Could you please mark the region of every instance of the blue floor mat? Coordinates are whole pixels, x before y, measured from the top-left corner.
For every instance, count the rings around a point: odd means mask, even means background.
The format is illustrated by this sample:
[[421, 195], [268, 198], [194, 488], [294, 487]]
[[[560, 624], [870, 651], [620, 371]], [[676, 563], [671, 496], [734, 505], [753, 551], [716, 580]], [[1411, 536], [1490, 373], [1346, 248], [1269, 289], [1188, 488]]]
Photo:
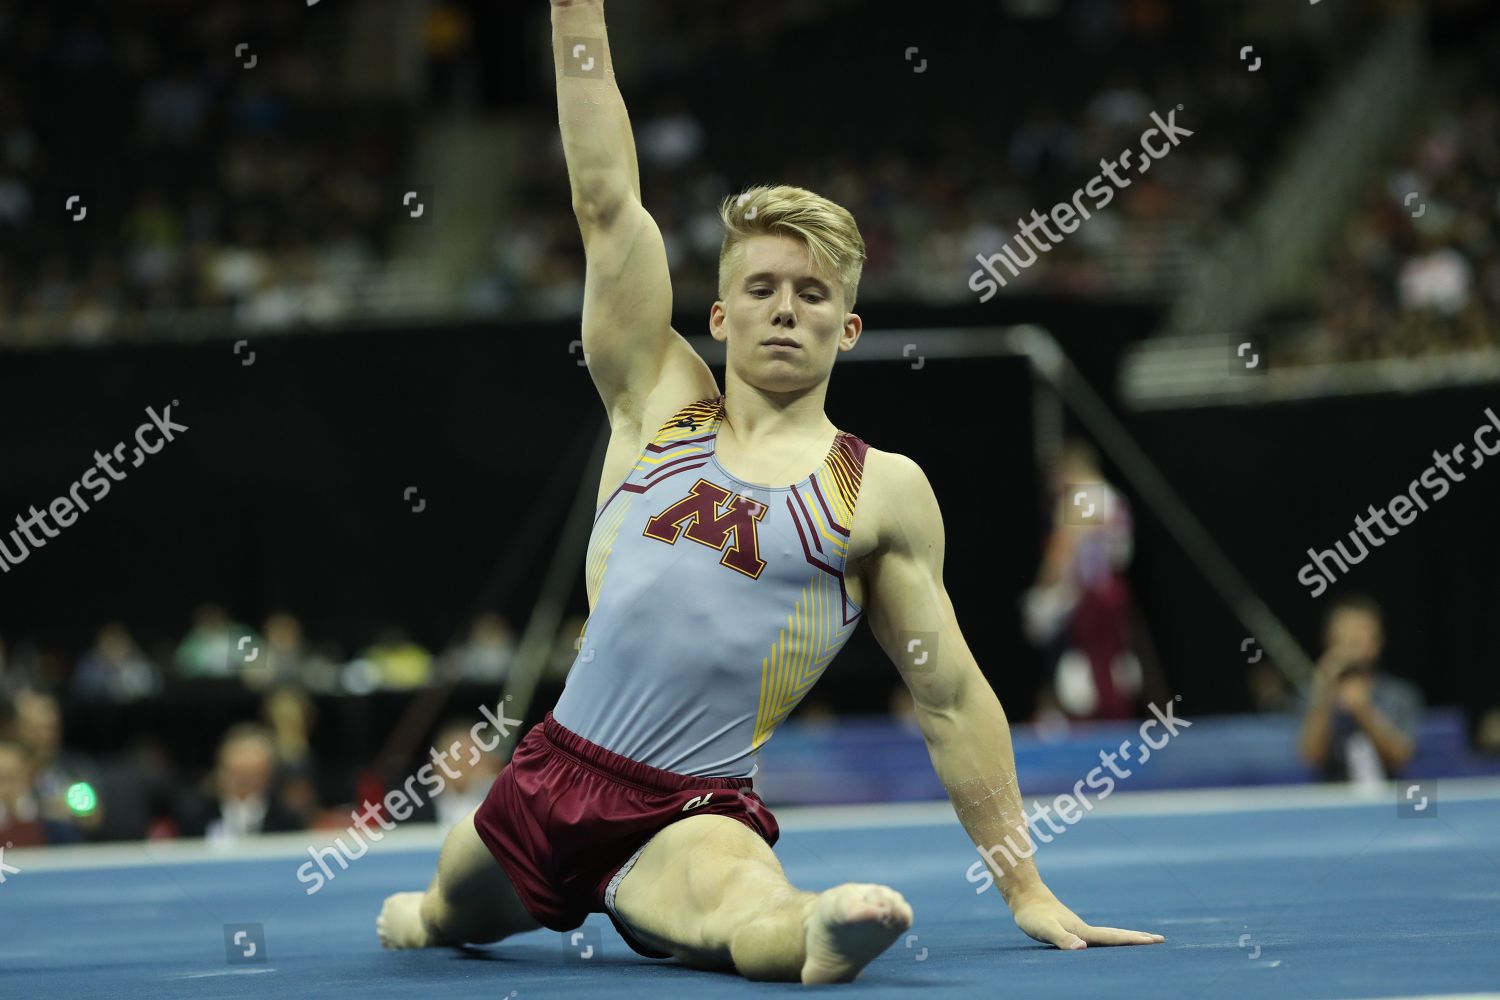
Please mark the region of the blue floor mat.
[[[789, 877], [801, 888], [818, 889], [845, 881], [880, 881], [898, 888], [915, 907], [915, 926], [852, 985], [826, 988], [866, 997], [1094, 997], [1384, 997], [1500, 990], [1500, 800], [1448, 800], [1439, 815], [1398, 817], [1394, 804], [1119, 816], [1089, 815], [1039, 850], [1039, 867], [1058, 896], [1090, 922], [1163, 932], [1165, 945], [1063, 953], [1032, 941], [1017, 931], [994, 887], [980, 893], [964, 874], [978, 857], [957, 822], [872, 829], [786, 829], [777, 849]], [[166, 863], [141, 855], [133, 866], [19, 872], [0, 885], [0, 997], [316, 997], [520, 1000], [606, 994], [614, 998], [738, 996], [802, 989], [796, 985], [758, 984], [639, 957], [627, 948], [602, 914], [591, 916], [576, 948], [566, 935], [540, 930], [492, 946], [457, 951], [383, 952], [374, 933], [374, 919], [387, 893], [425, 887], [435, 863], [435, 850], [371, 852], [310, 898], [294, 876], [298, 858]]]

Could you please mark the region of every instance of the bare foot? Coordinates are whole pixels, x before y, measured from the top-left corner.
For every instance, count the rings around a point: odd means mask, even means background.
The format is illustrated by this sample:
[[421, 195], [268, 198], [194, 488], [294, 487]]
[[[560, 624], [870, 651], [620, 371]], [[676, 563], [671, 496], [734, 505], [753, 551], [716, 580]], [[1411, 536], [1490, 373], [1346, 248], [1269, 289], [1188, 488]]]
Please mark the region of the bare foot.
[[888, 887], [874, 884], [846, 883], [823, 892], [815, 899], [804, 918], [806, 960], [800, 973], [803, 984], [853, 981], [862, 969], [912, 924], [912, 909], [901, 894]]
[[377, 920], [377, 931], [383, 947], [392, 949], [423, 948], [434, 944], [420, 915], [420, 905], [425, 894], [421, 892], [402, 892], [388, 896]]

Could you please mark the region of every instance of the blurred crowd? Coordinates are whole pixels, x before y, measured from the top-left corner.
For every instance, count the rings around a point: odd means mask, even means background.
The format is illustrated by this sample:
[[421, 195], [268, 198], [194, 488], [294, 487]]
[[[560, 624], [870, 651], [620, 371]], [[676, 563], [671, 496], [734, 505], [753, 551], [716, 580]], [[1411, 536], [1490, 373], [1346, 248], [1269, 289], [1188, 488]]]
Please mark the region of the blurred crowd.
[[[106, 623], [90, 648], [72, 662], [31, 642], [0, 643], [0, 841], [25, 846], [91, 841], [189, 836], [216, 839], [300, 829], [344, 829], [355, 800], [378, 801], [383, 783], [392, 777], [377, 766], [348, 770], [347, 761], [320, 761], [313, 749], [317, 718], [315, 696], [362, 695], [377, 690], [419, 691], [439, 684], [473, 682], [498, 688], [509, 678], [518, 647], [506, 618], [493, 612], [476, 615], [464, 636], [436, 655], [392, 628], [350, 658], [328, 644], [309, 643], [296, 617], [277, 611], [259, 629], [237, 623], [219, 606], [204, 605], [181, 640], [145, 651], [121, 622]], [[211, 681], [244, 685], [258, 710], [219, 733], [215, 760], [197, 771], [174, 760], [161, 738], [131, 725], [132, 742], [122, 750], [92, 757], [67, 738], [64, 723], [69, 708], [113, 706], [124, 713], [167, 690]], [[414, 818], [452, 824], [478, 802], [503, 764], [502, 749], [454, 756], [452, 766], [459, 772]], [[544, 665], [543, 684], [559, 684], [576, 656], [576, 642], [585, 618], [573, 615], [563, 623]], [[453, 718], [436, 725], [430, 746], [469, 745], [474, 718]]]
[[1480, 73], [1431, 116], [1429, 123], [1371, 191], [1362, 210], [1348, 226], [1329, 280], [1323, 286], [1319, 310], [1321, 323], [1275, 356], [1277, 365], [1361, 361], [1392, 357], [1415, 358], [1500, 347], [1500, 96], [1500, 45], [1493, 35]]
[[301, 316], [314, 321], [336, 318], [345, 309], [344, 290], [383, 257], [399, 194], [393, 194], [407, 154], [407, 115], [389, 103], [344, 97], [325, 29], [301, 7], [227, 0], [201, 5], [165, 0], [107, 3], [88, 1], [64, 5], [30, 3], [0, 8], [0, 344], [91, 343], [133, 335], [149, 310], [216, 309], [239, 325], [279, 325]]
[[[125, 626], [116, 620], [103, 625], [90, 648], [71, 661], [63, 653], [27, 642], [14, 644], [8, 653], [0, 641], [0, 694], [34, 688], [46, 689], [80, 701], [125, 703], [161, 692], [167, 685], [204, 679], [239, 679], [250, 690], [265, 691], [280, 685], [293, 685], [314, 694], [363, 694], [378, 690], [410, 690], [439, 683], [462, 682], [504, 684], [516, 653], [516, 640], [505, 616], [488, 612], [475, 616], [463, 638], [439, 653], [428, 651], [395, 626], [384, 629], [367, 645], [348, 654], [334, 644], [309, 641], [298, 618], [282, 610], [272, 614], [258, 627], [233, 620], [219, 604], [204, 604], [196, 610], [191, 626], [179, 640], [153, 643], [150, 651], [143, 650]], [[584, 620], [577, 615], [564, 622], [543, 675], [566, 671], [576, 653], [574, 642]]]
[[[141, 335], [148, 311], [159, 331], [207, 309], [221, 330], [327, 324], [346, 319], [390, 259], [419, 118], [441, 111], [469, 115], [481, 105], [482, 48], [471, 2], [408, 3], [417, 13], [398, 34], [416, 38], [425, 72], [409, 101], [354, 99], [338, 76], [360, 34], [292, 7], [231, 0], [200, 7], [177, 0], [93, 1], [62, 7], [32, 3], [0, 16], [0, 344], [98, 343]], [[716, 206], [732, 189], [771, 178], [808, 187], [847, 205], [860, 221], [869, 251], [862, 298], [947, 304], [974, 300], [967, 283], [976, 256], [995, 254], [1033, 208], [1045, 212], [1099, 172], [1099, 160], [1136, 146], [1152, 112], [1186, 105], [1178, 119], [1195, 134], [1123, 190], [1111, 205], [1009, 285], [1007, 290], [1158, 297], [1170, 289], [1191, 253], [1232, 223], [1281, 147], [1301, 96], [1335, 70], [1338, 50], [1312, 39], [1265, 41], [1258, 50], [1277, 59], [1277, 74], [1252, 76], [1225, 54], [1234, 19], [1208, 17], [1185, 0], [1017, 4], [1015, 25], [988, 55], [1024, 78], [1068, 59], [1070, 70], [1034, 99], [975, 106], [966, 74], [917, 77], [863, 103], [863, 149], [822, 137], [814, 157], [805, 141], [712, 141], [716, 99], [700, 84], [849, 19], [848, 3], [777, 1], [706, 12], [695, 4], [670, 4], [672, 44], [653, 43], [644, 77], [630, 85], [645, 201], [665, 233], [677, 294], [685, 301], [712, 300], [720, 239]], [[515, 112], [540, 156], [527, 156], [485, 268], [465, 284], [465, 309], [523, 317], [577, 314], [584, 270], [549, 89], [546, 97]]]
[[[868, 247], [859, 299], [949, 305], [975, 301], [968, 283], [977, 256], [995, 255], [1033, 209], [1045, 213], [1101, 172], [1100, 161], [1138, 147], [1154, 111], [1169, 114], [1194, 133], [1144, 174], [1121, 170], [1129, 181], [1108, 206], [1005, 287], [1004, 293], [1054, 293], [1159, 298], [1172, 290], [1191, 254], [1233, 223], [1255, 192], [1256, 181], [1281, 149], [1300, 97], [1332, 71], [1311, 41], [1274, 45], [1280, 68], [1275, 78], [1251, 77], [1213, 42], [1230, 24], [1203, 20], [1181, 3], [1079, 3], [996, 43], [991, 58], [1024, 79], [1030, 58], [1070, 59], [1070, 74], [1031, 100], [974, 106], [971, 79], [961, 74], [947, 82], [957, 93], [912, 86], [908, 104], [883, 110], [902, 124], [899, 140], [874, 116], [863, 125], [873, 141], [868, 149], [848, 148], [823, 134], [816, 157], [794, 135], [755, 146], [754, 176], [747, 176], [743, 144], [713, 142], [713, 106], [694, 106], [686, 80], [662, 76], [650, 90], [632, 87], [626, 97], [632, 111], [644, 203], [664, 233], [676, 298], [707, 303], [716, 298], [717, 258], [723, 236], [718, 204], [740, 186], [771, 180], [809, 188], [851, 209]], [[576, 314], [581, 307], [584, 265], [554, 113], [531, 119], [529, 145], [552, 153], [529, 161], [513, 200], [518, 212], [493, 234], [492, 267], [469, 289], [472, 308], [544, 316]], [[733, 73], [735, 54], [727, 51], [715, 73]], [[878, 98], [864, 105], [873, 116], [883, 108]]]
[[[410, 1], [407, 23], [424, 72], [404, 100], [353, 96], [342, 76], [358, 34], [295, 9], [231, 0], [200, 7], [179, 0], [89, 1], [63, 7], [33, 3], [0, 10], [0, 346], [106, 342], [195, 325], [189, 316], [214, 315], [213, 329], [273, 329], [347, 321], [391, 259], [420, 116], [484, 111], [482, 45], [470, 0]], [[672, 19], [671, 43], [656, 44], [629, 90], [645, 202], [663, 231], [678, 300], [708, 302], [715, 298], [720, 200], [742, 186], [771, 179], [811, 188], [851, 208], [868, 243], [861, 302], [972, 303], [975, 259], [998, 253], [1033, 209], [1046, 212], [1100, 172], [1099, 161], [1136, 146], [1153, 113], [1173, 110], [1193, 135], [1117, 193], [1112, 203], [1005, 285], [1000, 294], [1069, 294], [1161, 300], [1173, 291], [1193, 256], [1238, 222], [1285, 144], [1307, 95], [1335, 78], [1359, 41], [1285, 35], [1256, 44], [1277, 72], [1253, 75], [1222, 54], [1238, 24], [1175, 0], [1029, 4], [991, 55], [1021, 76], [1067, 57], [1071, 72], [1033, 99], [974, 108], [969, 77], [951, 74], [866, 100], [865, 145], [826, 141], [808, 156], [818, 133], [775, 142], [717, 141], [715, 77], [850, 14], [842, 0], [736, 6], [710, 18], [680, 0], [655, 13]], [[1281, 364], [1417, 356], [1500, 345], [1500, 99], [1500, 53], [1491, 53], [1374, 191], [1348, 228], [1310, 332], [1285, 342]], [[523, 158], [484, 266], [464, 284], [462, 308], [478, 314], [541, 318], [575, 315], [581, 307], [584, 266], [553, 108], [532, 103], [507, 110], [537, 155]], [[878, 115], [902, 124], [894, 137]]]
[[[185, 0], [84, 0], [64, 5], [33, 1], [0, 7], [0, 347], [95, 343], [241, 329], [273, 330], [332, 324], [359, 316], [370, 289], [382, 287], [404, 216], [416, 123], [448, 114], [470, 115], [483, 105], [487, 71], [479, 35], [485, 0], [357, 0], [312, 14], [304, 6], [221, 0], [205, 5]], [[796, 22], [835, 0], [747, 4], [735, 25], [762, 31]], [[699, 15], [656, 58], [685, 61], [724, 27], [716, 17]], [[347, 77], [352, 72], [375, 73], [378, 96], [363, 95]]]

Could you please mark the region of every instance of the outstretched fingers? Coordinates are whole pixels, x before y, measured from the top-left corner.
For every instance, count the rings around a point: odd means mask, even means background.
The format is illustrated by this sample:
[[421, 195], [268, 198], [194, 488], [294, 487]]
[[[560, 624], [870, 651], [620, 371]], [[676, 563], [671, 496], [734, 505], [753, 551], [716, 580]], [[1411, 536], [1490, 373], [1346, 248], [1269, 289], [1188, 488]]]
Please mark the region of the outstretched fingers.
[[1115, 946], [1120, 945], [1137, 945], [1161, 943], [1165, 940], [1164, 935], [1118, 928], [1084, 925], [1081, 932], [1081, 939], [1089, 945]]

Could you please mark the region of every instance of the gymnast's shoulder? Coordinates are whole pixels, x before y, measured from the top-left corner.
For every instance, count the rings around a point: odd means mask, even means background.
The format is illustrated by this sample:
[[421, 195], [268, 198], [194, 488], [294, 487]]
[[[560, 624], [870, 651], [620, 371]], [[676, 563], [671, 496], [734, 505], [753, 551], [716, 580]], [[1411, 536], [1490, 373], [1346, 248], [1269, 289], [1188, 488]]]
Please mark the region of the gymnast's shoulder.
[[864, 538], [871, 548], [882, 548], [892, 541], [909, 542], [920, 541], [923, 545], [941, 546], [942, 532], [941, 514], [935, 494], [925, 472], [915, 460], [904, 454], [869, 447], [865, 454], [855, 518], [855, 530], [863, 529]]

